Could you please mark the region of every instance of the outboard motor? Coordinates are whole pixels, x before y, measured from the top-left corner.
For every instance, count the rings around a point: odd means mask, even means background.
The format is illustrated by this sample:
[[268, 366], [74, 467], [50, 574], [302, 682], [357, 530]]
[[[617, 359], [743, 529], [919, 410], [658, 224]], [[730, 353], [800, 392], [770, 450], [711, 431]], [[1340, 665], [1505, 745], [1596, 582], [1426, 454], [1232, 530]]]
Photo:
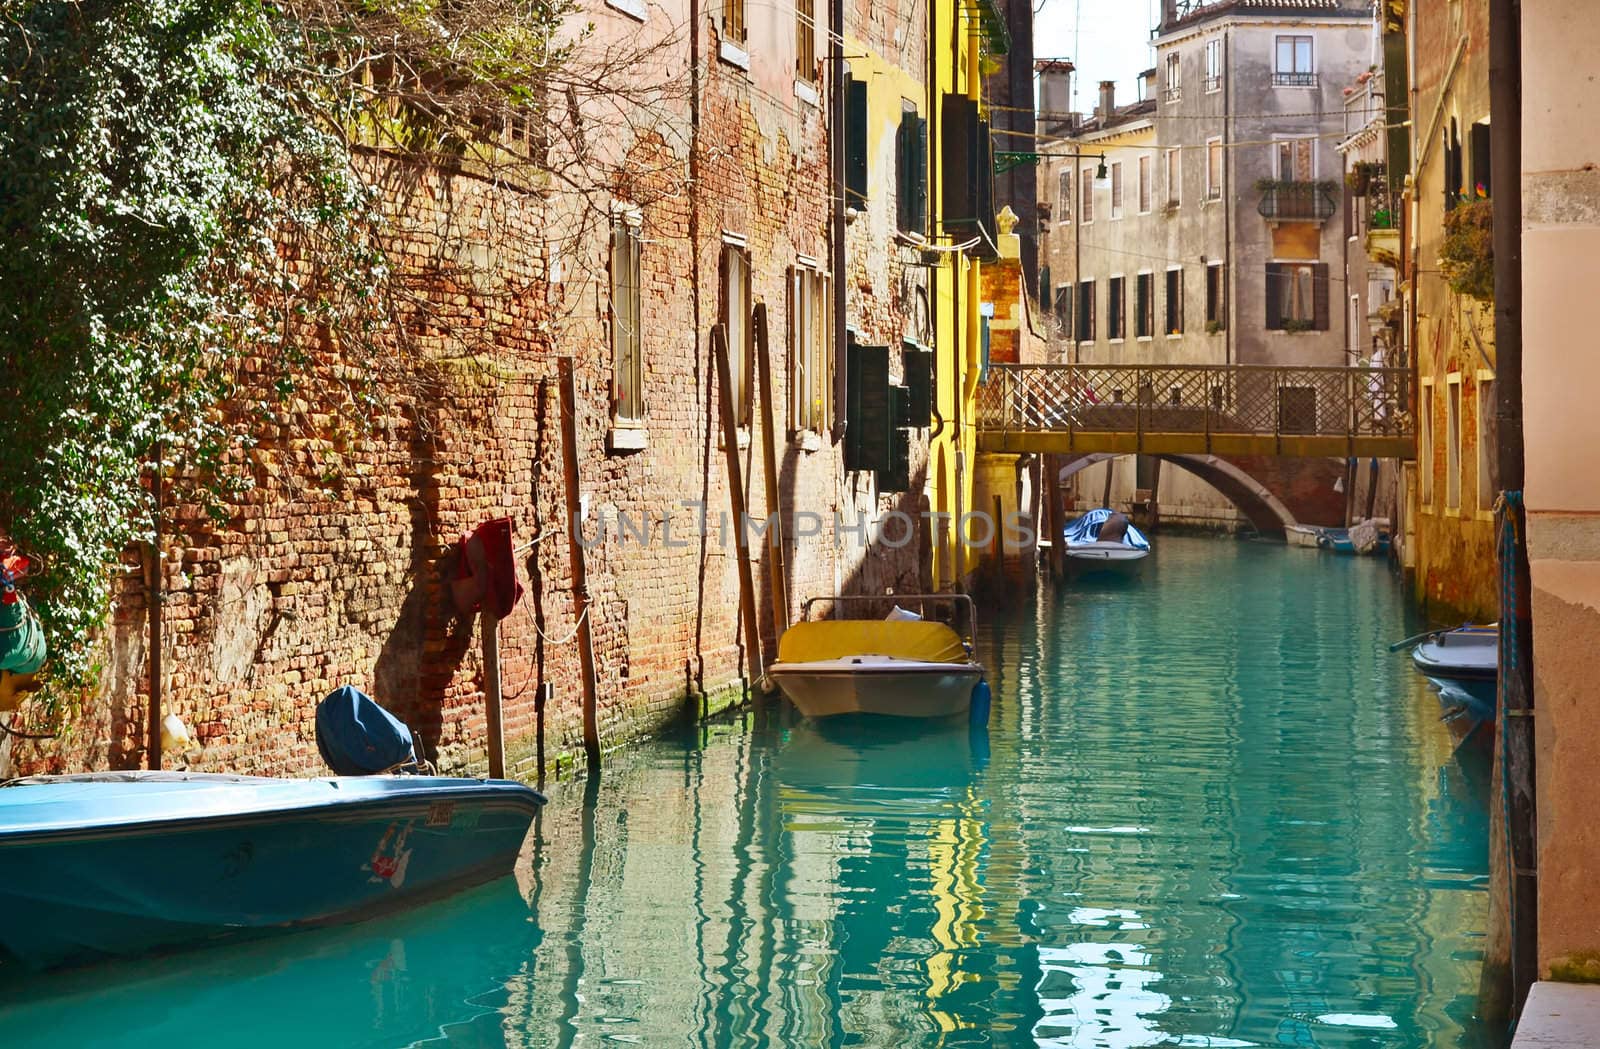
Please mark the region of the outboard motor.
[[319, 703], [316, 715], [316, 739], [322, 759], [340, 776], [361, 776], [392, 772], [417, 772], [419, 764], [412, 733], [404, 723], [381, 707], [370, 697], [352, 686], [342, 686]]

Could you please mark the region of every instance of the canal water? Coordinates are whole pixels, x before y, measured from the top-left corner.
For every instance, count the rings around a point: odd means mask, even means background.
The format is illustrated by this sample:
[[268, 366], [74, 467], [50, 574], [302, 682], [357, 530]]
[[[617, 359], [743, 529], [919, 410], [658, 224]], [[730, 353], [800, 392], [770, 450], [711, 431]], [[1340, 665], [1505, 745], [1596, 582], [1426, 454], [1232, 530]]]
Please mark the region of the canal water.
[[0, 1043], [9, 1046], [662, 1046], [1136, 1046], [1473, 1047], [1487, 1042], [1472, 1020], [1486, 908], [1488, 767], [1479, 754], [1455, 755], [1437, 701], [1386, 644], [1417, 627], [1382, 563], [1258, 543], [1163, 537], [1137, 583], [1080, 583], [983, 625], [979, 643], [996, 691], [988, 732], [953, 726], [805, 723], [781, 702], [616, 755], [598, 783], [558, 785], [515, 878], [392, 920], [28, 980], [0, 969]]

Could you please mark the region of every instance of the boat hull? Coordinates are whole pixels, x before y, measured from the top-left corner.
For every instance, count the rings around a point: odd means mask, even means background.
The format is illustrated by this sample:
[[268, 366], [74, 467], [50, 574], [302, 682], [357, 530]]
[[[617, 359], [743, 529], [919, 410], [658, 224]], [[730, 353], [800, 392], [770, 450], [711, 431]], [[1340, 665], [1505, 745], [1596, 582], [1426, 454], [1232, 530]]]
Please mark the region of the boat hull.
[[969, 711], [973, 689], [984, 673], [979, 665], [970, 663], [937, 663], [863, 657], [792, 664], [774, 663], [767, 673], [803, 715], [814, 718], [863, 713], [903, 718], [937, 718], [954, 716]]
[[[166, 799], [141, 799], [129, 818], [85, 822], [27, 812], [30, 803], [48, 808], [51, 788], [75, 790], [77, 808], [94, 805], [95, 786], [119, 786], [121, 798], [135, 782], [70, 780], [10, 787], [0, 792], [0, 817], [23, 816], [0, 827], [0, 932], [0, 945], [26, 965], [45, 968], [298, 927], [348, 922], [423, 902], [509, 873], [543, 797], [523, 786], [506, 782], [403, 777], [282, 781], [221, 777], [185, 779], [196, 789], [160, 791]], [[171, 784], [158, 778], [147, 782], [153, 789]]]

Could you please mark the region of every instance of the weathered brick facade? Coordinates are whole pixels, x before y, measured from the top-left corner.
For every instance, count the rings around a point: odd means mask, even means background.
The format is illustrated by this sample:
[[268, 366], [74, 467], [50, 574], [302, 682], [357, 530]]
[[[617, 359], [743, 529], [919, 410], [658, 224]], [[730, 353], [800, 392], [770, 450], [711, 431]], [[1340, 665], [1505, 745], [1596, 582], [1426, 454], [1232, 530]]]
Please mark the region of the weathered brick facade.
[[[828, 258], [829, 159], [824, 107], [797, 95], [794, 23], [753, 26], [742, 66], [718, 37], [719, 23], [689, 28], [686, 11], [663, 11], [664, 24], [682, 29], [677, 54], [693, 57], [699, 94], [638, 138], [589, 133], [616, 160], [611, 199], [641, 211], [641, 304], [646, 410], [642, 448], [614, 449], [606, 223], [570, 221], [595, 203], [428, 172], [386, 202], [399, 218], [391, 251], [416, 302], [393, 319], [398, 366], [374, 409], [345, 398], [340, 380], [355, 371], [325, 339], [303, 401], [250, 452], [255, 484], [220, 527], [196, 508], [182, 508], [163, 544], [163, 711], [180, 714], [202, 746], [198, 754], [166, 756], [168, 766], [300, 775], [324, 771], [314, 743], [314, 705], [335, 686], [356, 684], [408, 722], [443, 769], [483, 769], [486, 734], [480, 620], [456, 613], [450, 594], [456, 537], [491, 517], [513, 518], [524, 598], [500, 627], [505, 736], [512, 767], [529, 768], [541, 686], [550, 686], [546, 748], [550, 761], [579, 747], [581, 696], [568, 545], [556, 357], [575, 360], [581, 495], [588, 538], [609, 521], [609, 534], [586, 552], [603, 742], [611, 746], [653, 729], [685, 709], [708, 710], [755, 671], [741, 646], [735, 532], [718, 527], [729, 501], [709, 332], [719, 315], [719, 253], [728, 234], [742, 239], [751, 260], [752, 302], [767, 305], [783, 510], [811, 510], [829, 522], [818, 536], [786, 536], [790, 599], [917, 580], [916, 552], [835, 546], [832, 515], [871, 487], [845, 474], [833, 435], [803, 441], [788, 433], [789, 272], [798, 257]], [[141, 766], [148, 704], [148, 588], [131, 551], [107, 633], [105, 686], [59, 742], [18, 745], [13, 759], [22, 770]], [[907, 300], [890, 278], [863, 273], [860, 316], [898, 341]], [[741, 458], [751, 516], [767, 516], [758, 405]], [[496, 289], [450, 276], [439, 260], [461, 255], [496, 274]], [[633, 19], [596, 4], [603, 39], [628, 36]], [[758, 545], [753, 575], [769, 648], [768, 578]], [[618, 516], [655, 522], [648, 542], [618, 535]], [[705, 537], [685, 502], [705, 504]], [[549, 229], [584, 229], [558, 246]]]

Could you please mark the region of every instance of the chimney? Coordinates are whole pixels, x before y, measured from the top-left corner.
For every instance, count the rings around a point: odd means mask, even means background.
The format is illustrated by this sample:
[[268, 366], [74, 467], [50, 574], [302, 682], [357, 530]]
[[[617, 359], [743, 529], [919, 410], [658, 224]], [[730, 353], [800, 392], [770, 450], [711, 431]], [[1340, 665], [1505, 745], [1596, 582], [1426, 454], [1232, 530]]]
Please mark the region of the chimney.
[[1162, 14], [1158, 32], [1163, 32], [1172, 26], [1177, 19], [1177, 0], [1162, 0], [1161, 8]]
[[1104, 80], [1099, 83], [1099, 104], [1096, 110], [1096, 116], [1102, 121], [1110, 119], [1115, 113], [1115, 80]]
[[1047, 135], [1060, 135], [1070, 133], [1072, 127], [1071, 112], [1071, 99], [1073, 64], [1067, 59], [1045, 59], [1034, 62], [1039, 82], [1038, 132]]

